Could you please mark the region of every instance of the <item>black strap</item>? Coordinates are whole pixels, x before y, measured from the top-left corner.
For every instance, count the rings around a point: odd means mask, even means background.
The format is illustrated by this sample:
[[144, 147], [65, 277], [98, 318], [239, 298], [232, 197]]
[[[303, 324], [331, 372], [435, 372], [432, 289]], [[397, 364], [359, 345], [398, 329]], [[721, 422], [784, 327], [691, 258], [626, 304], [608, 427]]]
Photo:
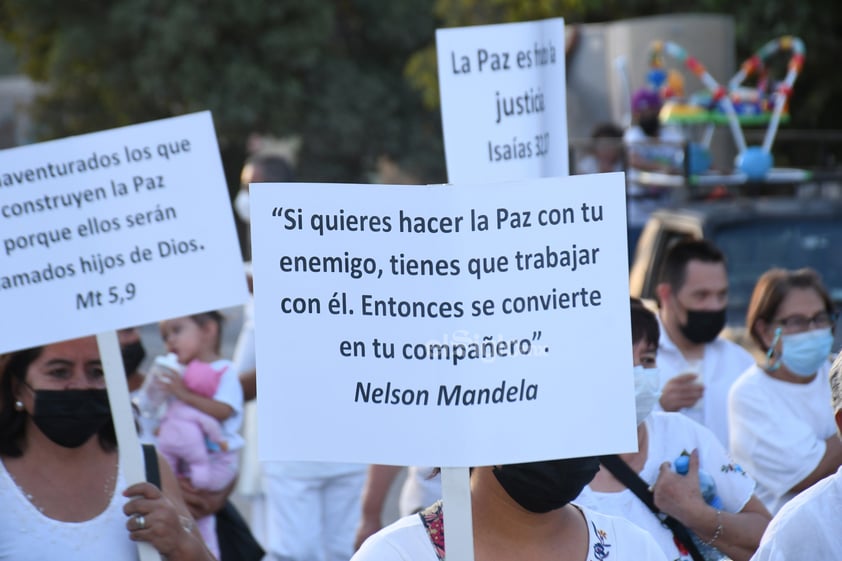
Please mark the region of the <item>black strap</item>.
[[157, 454], [154, 445], [150, 444], [144, 444], [142, 445], [144, 457], [146, 477], [147, 481], [151, 483], [160, 489], [161, 487], [161, 481]]
[[617, 455], [600, 456], [600, 461], [612, 474], [615, 478], [633, 492], [653, 513], [658, 519], [672, 531], [674, 535], [685, 547], [690, 554], [694, 561], [705, 561], [704, 557], [697, 548], [688, 529], [678, 520], [660, 511], [654, 502], [654, 497], [647, 484], [628, 464]]

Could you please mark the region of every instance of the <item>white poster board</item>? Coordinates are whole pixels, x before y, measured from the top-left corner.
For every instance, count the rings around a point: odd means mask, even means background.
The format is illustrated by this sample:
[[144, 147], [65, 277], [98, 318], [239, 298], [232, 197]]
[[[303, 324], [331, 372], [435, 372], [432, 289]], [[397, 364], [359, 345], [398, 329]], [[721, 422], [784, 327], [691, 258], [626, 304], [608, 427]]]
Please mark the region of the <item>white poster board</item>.
[[426, 187], [318, 184], [252, 184], [251, 189], [256, 338], [259, 380], [259, 449], [261, 460], [321, 460], [406, 465], [470, 466], [509, 463], [637, 450], [631, 362], [624, 184], [622, 173], [493, 184]]
[[210, 112], [204, 112], [0, 151], [0, 307], [4, 314], [0, 352], [4, 352], [243, 303], [248, 296], [233, 217]]
[[564, 20], [559, 17], [542, 21], [442, 29], [436, 31], [439, 85], [446, 163], [450, 183], [476, 183], [568, 175]]

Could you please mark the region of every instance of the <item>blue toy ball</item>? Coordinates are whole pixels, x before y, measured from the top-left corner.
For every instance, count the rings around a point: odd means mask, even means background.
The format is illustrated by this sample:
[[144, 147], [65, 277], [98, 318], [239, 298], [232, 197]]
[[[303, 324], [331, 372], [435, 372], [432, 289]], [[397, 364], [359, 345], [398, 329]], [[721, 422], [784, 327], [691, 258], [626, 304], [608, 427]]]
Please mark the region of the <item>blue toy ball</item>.
[[688, 150], [689, 163], [688, 170], [691, 175], [697, 175], [706, 172], [711, 166], [711, 157], [709, 152], [703, 145], [695, 143], [689, 143]]
[[751, 180], [759, 180], [765, 177], [772, 167], [773, 163], [773, 159], [770, 153], [763, 151], [761, 147], [747, 147], [745, 152], [738, 155], [735, 162], [737, 169], [746, 175]]
[[651, 85], [654, 90], [658, 90], [665, 83], [667, 76], [667, 72], [660, 68], [655, 68], [650, 70], [647, 74], [647, 83]]

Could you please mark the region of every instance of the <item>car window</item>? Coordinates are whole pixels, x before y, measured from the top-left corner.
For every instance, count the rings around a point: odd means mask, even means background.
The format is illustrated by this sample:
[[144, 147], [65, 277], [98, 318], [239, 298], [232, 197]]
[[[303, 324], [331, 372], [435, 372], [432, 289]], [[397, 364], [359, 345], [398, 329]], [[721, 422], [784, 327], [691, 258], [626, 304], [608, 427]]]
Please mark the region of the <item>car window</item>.
[[712, 235], [713, 241], [727, 256], [729, 281], [729, 322], [742, 323], [755, 284], [759, 276], [771, 267], [790, 269], [810, 267], [818, 271], [835, 301], [842, 301], [842, 222], [825, 219], [780, 219], [731, 225], [719, 229]]

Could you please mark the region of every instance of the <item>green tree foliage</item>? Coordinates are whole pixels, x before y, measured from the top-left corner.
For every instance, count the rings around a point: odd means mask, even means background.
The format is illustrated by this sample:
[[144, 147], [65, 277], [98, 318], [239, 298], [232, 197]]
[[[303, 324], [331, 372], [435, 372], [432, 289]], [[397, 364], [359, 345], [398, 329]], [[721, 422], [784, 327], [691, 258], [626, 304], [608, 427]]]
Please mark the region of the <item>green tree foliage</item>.
[[178, 0], [3, 0], [0, 4], [0, 28], [16, 51], [25, 73], [51, 86], [38, 103], [35, 118], [41, 138], [61, 137], [205, 109], [212, 110], [230, 184], [234, 188], [248, 133], [257, 130], [279, 135], [299, 134], [303, 141], [298, 177], [308, 181], [362, 181], [378, 155], [386, 153], [427, 182], [444, 180], [434, 41], [434, 28], [530, 20], [563, 15], [568, 23], [587, 23], [674, 12], [712, 12], [733, 14], [737, 27], [737, 60], [743, 60], [769, 39], [786, 34], [801, 36], [808, 48], [806, 64], [794, 91], [791, 128], [842, 128], [842, 105], [835, 103], [842, 88], [842, 75], [834, 71], [842, 37], [837, 33], [842, 15], [834, 0], [787, 2], [780, 0], [749, 0], [739, 3], [716, 0], [568, 0], [307, 0], [217, 0], [213, 2]]
[[60, 137], [208, 109], [212, 111], [229, 180], [233, 190], [244, 155], [246, 135], [255, 130], [282, 136], [296, 133], [303, 139], [299, 175], [304, 180], [359, 181], [379, 153], [387, 152], [435, 175], [442, 166], [437, 116], [421, 111], [419, 97], [401, 77], [406, 57], [430, 39], [434, 26], [428, 0], [407, 0], [388, 4], [372, 0], [310, 1], [217, 0], [213, 2], [176, 0], [81, 0], [70, 2], [55, 0], [2, 0], [0, 14], [6, 39], [15, 47], [23, 70], [34, 79], [50, 85], [47, 93], [37, 101], [34, 116], [40, 139]]

